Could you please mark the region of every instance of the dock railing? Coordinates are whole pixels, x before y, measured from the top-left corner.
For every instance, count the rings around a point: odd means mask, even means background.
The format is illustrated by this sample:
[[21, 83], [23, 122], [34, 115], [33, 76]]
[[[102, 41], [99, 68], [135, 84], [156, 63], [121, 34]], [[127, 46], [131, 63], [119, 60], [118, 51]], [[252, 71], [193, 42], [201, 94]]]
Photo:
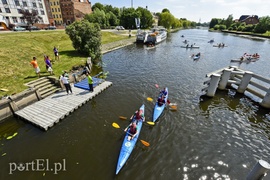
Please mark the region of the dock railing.
[[229, 66], [208, 74], [205, 77], [209, 79], [203, 83], [207, 86], [201, 90], [208, 96], [212, 98], [215, 94], [217, 89], [222, 90], [224, 90], [229, 86], [237, 90], [238, 93], [243, 93], [247, 95], [251, 95], [252, 99], [256, 99], [256, 101], [258, 101], [260, 105], [266, 108], [270, 108], [270, 79], [261, 76], [252, 72], [243, 70], [235, 66]]

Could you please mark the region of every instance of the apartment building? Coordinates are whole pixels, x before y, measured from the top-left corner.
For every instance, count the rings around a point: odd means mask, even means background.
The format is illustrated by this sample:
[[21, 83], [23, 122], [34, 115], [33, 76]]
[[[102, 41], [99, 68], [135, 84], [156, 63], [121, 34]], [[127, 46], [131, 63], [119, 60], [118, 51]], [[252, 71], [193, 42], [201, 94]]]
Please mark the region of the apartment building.
[[62, 13], [62, 16], [64, 24], [68, 25], [74, 22], [74, 21], [83, 19], [84, 15], [92, 13], [91, 4], [92, 3], [87, 0], [59, 0], [60, 2], [61, 9]]
[[39, 15], [42, 19], [39, 23], [42, 24], [49, 24], [48, 18], [45, 5], [43, 0], [0, 0], [0, 26], [5, 29], [9, 27], [16, 26], [27, 26], [27, 22], [22, 18], [22, 14], [21, 13], [22, 9], [29, 10], [30, 12], [33, 11], [37, 11]]
[[54, 25], [62, 25], [63, 23], [62, 14], [60, 6], [60, 4], [59, 0], [49, 0], [50, 2], [50, 8], [54, 21]]

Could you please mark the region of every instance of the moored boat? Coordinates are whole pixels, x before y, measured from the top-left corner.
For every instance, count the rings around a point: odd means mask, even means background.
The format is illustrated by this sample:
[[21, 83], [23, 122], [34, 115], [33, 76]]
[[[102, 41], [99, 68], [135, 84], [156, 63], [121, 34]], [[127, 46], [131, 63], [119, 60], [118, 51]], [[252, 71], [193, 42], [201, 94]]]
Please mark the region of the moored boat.
[[[158, 103], [159, 102], [156, 102], [154, 107], [152, 121], [154, 122], [159, 118], [166, 106], [168, 98], [168, 89], [166, 86], [165, 90], [166, 89], [167, 94], [165, 98], [165, 103], [163, 105], [159, 106]], [[162, 94], [159, 95], [159, 96], [160, 97]]]
[[167, 38], [167, 32], [165, 28], [161, 26], [159, 26], [154, 28], [151, 30], [152, 31], [148, 33], [147, 39], [145, 43], [148, 43], [157, 44], [163, 41]]
[[[132, 122], [135, 121], [137, 122], [137, 134], [133, 139], [129, 140], [128, 139], [129, 134], [128, 131], [126, 132], [121, 148], [120, 153], [118, 159], [116, 171], [116, 175], [117, 175], [124, 165], [128, 159], [134, 148], [138, 139], [143, 124], [143, 120], [138, 120], [134, 119], [137, 117], [133, 116]], [[145, 105], [143, 104], [140, 108], [140, 110], [142, 110], [143, 115], [145, 110]]]
[[148, 33], [144, 31], [143, 31], [140, 29], [138, 29], [136, 36], [136, 42], [139, 43], [145, 43], [147, 41]]

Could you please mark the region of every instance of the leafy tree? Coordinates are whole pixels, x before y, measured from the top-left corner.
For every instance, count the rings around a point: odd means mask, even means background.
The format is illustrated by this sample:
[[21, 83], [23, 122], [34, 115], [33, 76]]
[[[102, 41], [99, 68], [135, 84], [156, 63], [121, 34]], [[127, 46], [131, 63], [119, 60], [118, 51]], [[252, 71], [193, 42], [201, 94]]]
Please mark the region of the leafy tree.
[[171, 12], [166, 8], [162, 10], [162, 13], [168, 12], [169, 13]]
[[101, 31], [99, 25], [96, 23], [90, 23], [90, 22], [86, 20], [81, 20], [83, 21], [76, 21], [70, 25], [66, 27], [66, 34], [68, 34], [72, 42], [73, 47], [80, 53], [84, 54], [85, 55], [90, 56], [93, 61], [98, 60], [102, 57], [101, 50]]
[[216, 24], [213, 28], [215, 29], [213, 30], [219, 30], [220, 26], [221, 25]]
[[99, 24], [101, 28], [105, 28], [105, 27], [109, 26], [109, 24], [104, 11], [103, 10], [99, 10], [97, 7], [94, 12], [93, 10], [93, 13], [85, 15], [85, 20], [86, 18], [89, 22], [93, 23], [97, 23]]
[[160, 25], [164, 26], [165, 28], [170, 29], [173, 23], [175, 18], [172, 14], [168, 12], [163, 12], [165, 13], [161, 13], [160, 20]]
[[216, 18], [212, 18], [209, 25], [210, 30], [212, 27], [213, 29], [215, 25], [218, 25], [221, 20], [221, 19]]
[[259, 23], [255, 26], [254, 31], [256, 33], [266, 33], [268, 29], [269, 31], [270, 29], [270, 17], [268, 16], [264, 16], [266, 17], [262, 17], [259, 19]]
[[136, 26], [135, 22], [135, 18], [136, 18], [140, 17], [140, 13], [135, 11], [135, 9], [133, 8], [127, 8], [123, 9], [123, 10], [121, 14], [120, 20], [120, 24], [126, 28], [135, 28]]
[[220, 25], [219, 26], [219, 30], [225, 30], [226, 29], [226, 25], [222, 24]]
[[26, 9], [22, 9], [21, 11], [22, 17], [22, 19], [26, 20], [29, 27], [30, 24], [32, 26], [33, 24], [38, 22], [42, 20], [42, 16], [41, 18], [38, 14], [38, 12], [39, 11], [35, 10], [32, 9], [30, 13], [30, 11]]
[[139, 6], [136, 10], [136, 12], [138, 12], [141, 24], [141, 27], [145, 29], [146, 28], [148, 28], [152, 26], [153, 22], [153, 17], [150, 11], [147, 9], [140, 7]]
[[105, 9], [103, 5], [100, 3], [95, 3], [92, 7], [92, 11], [95, 11], [96, 9], [103, 10]]
[[233, 17], [231, 13], [226, 20], [225, 19], [224, 25], [226, 25], [226, 27], [230, 27], [233, 23]]
[[119, 25], [119, 21], [114, 13], [110, 11], [110, 12], [106, 14], [106, 19], [107, 19], [110, 26], [115, 26]]

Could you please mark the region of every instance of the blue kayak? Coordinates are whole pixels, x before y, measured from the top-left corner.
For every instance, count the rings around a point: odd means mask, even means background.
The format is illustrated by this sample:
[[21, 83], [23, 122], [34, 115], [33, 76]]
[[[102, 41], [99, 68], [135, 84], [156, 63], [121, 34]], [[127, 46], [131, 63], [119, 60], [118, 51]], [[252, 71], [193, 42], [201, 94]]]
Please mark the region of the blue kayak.
[[[135, 121], [137, 121], [137, 133], [138, 132], [136, 136], [128, 142], [128, 136], [129, 135], [128, 130], [123, 141], [120, 152], [118, 159], [118, 161], [116, 171], [116, 175], [117, 175], [126, 162], [133, 150], [138, 139], [143, 123], [143, 121], [141, 120], [138, 121], [135, 119], [135, 115], [132, 120], [132, 122]], [[144, 115], [145, 106], [144, 103], [140, 108], [143, 112]]]
[[[159, 117], [162, 113], [165, 107], [166, 107], [168, 96], [169, 92], [168, 94], [168, 89], [166, 86], [167, 96], [165, 98], [165, 103], [161, 106], [158, 105], [158, 101], [157, 103], [156, 101], [153, 112], [153, 117], [152, 121], [155, 122]], [[159, 96], [160, 98], [160, 95]]]

